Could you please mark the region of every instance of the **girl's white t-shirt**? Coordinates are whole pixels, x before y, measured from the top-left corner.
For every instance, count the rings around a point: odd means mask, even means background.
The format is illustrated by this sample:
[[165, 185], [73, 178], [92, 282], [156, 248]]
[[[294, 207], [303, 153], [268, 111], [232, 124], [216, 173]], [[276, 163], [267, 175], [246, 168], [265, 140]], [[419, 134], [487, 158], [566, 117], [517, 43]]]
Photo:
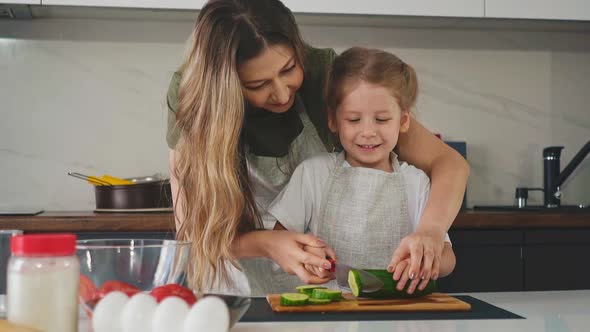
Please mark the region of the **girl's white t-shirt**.
[[[274, 218], [267, 218], [264, 225], [266, 229], [273, 229], [277, 219], [285, 228], [296, 232], [317, 234], [319, 223], [320, 210], [324, 193], [331, 171], [336, 165], [339, 153], [321, 153], [302, 162], [295, 170], [286, 186], [269, 206], [268, 211]], [[430, 181], [427, 175], [421, 170], [402, 161], [398, 170], [404, 177], [406, 190], [408, 214], [414, 230], [416, 229], [428, 200], [430, 185]], [[343, 167], [352, 167], [345, 159], [342, 164]], [[444, 240], [451, 243], [447, 233]]]

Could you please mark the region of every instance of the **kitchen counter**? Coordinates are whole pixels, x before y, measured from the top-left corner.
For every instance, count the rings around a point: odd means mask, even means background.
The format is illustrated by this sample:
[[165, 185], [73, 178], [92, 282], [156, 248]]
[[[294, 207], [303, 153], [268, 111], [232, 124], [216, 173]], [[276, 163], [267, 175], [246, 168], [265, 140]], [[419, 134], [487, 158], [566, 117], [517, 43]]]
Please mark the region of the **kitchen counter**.
[[[526, 292], [480, 293], [467, 294], [526, 318], [524, 319], [464, 320], [395, 321], [332, 322], [300, 322], [278, 323], [239, 323], [230, 331], [235, 332], [287, 332], [294, 331], [332, 332], [341, 331], [354, 332], [369, 331], [374, 332], [409, 331], [424, 332], [428, 331], [447, 332], [495, 331], [512, 332], [576, 332], [588, 331], [590, 324], [590, 290], [584, 291]], [[80, 332], [90, 332], [88, 321], [82, 321]]]
[[[34, 216], [0, 216], [0, 229], [20, 229], [26, 231], [49, 232], [169, 232], [174, 230], [174, 220], [171, 212], [153, 213], [96, 213], [88, 211], [80, 212], [47, 212]], [[516, 212], [476, 211], [469, 210], [459, 213], [451, 229], [503, 229], [558, 228], [590, 228], [590, 213], [531, 212]]]
[[174, 221], [172, 212], [151, 212], [147, 213], [143, 212], [131, 213], [97, 213], [90, 211], [52, 211], [33, 216], [0, 216], [0, 229], [18, 229], [29, 232], [35, 231], [36, 232], [169, 232], [175, 230]]

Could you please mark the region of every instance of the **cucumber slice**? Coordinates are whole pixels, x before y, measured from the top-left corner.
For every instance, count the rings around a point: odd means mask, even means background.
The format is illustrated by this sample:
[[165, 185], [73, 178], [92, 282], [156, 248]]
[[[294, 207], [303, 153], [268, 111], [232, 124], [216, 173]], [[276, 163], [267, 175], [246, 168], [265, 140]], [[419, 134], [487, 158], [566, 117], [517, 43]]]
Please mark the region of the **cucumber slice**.
[[387, 272], [387, 270], [364, 270], [367, 272], [372, 274], [381, 280], [384, 284], [383, 288], [375, 292], [363, 292], [362, 281], [357, 271], [352, 268], [349, 272], [348, 278], [349, 286], [354, 296], [358, 297], [382, 299], [393, 298], [412, 298], [421, 297], [432, 293], [436, 291], [436, 281], [430, 280], [425, 289], [421, 291], [416, 289], [413, 294], [406, 293], [410, 283], [409, 280], [402, 291], [397, 290], [397, 281], [393, 280], [393, 273]]
[[359, 274], [357, 270], [352, 269], [349, 271], [348, 278], [348, 283], [352, 293], [355, 297], [358, 297], [362, 291], [362, 287], [361, 280]]
[[326, 287], [314, 285], [304, 285], [296, 287], [296, 291], [297, 289], [298, 293], [305, 294], [309, 296], [311, 296], [313, 292], [314, 289], [326, 289]]
[[327, 299], [335, 301], [338, 300], [342, 299], [342, 293], [340, 290], [332, 289], [314, 289], [312, 293], [311, 298], [318, 299]]
[[281, 305], [286, 306], [301, 306], [306, 305], [309, 299], [309, 296], [304, 294], [296, 293], [285, 293], [281, 295]]
[[308, 304], [313, 305], [321, 305], [328, 304], [332, 302], [332, 300], [328, 299], [319, 299], [311, 298], [308, 300]]

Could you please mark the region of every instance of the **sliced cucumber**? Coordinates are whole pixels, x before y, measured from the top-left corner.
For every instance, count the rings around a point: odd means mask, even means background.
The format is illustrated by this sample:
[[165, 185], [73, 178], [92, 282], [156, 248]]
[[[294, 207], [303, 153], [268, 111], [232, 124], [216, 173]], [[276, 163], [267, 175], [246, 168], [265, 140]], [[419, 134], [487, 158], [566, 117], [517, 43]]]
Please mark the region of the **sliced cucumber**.
[[336, 301], [342, 299], [342, 293], [340, 290], [332, 289], [314, 289], [312, 293], [311, 298], [318, 299], [328, 299], [334, 301]]
[[308, 304], [313, 305], [321, 305], [328, 304], [332, 302], [332, 300], [328, 299], [319, 299], [311, 298], [308, 300]]
[[314, 285], [304, 285], [296, 287], [296, 289], [299, 293], [309, 295], [307, 296], [311, 296], [313, 292], [314, 289], [326, 289], [326, 287]]
[[352, 269], [349, 271], [348, 278], [348, 283], [352, 293], [355, 297], [358, 297], [362, 291], [362, 287], [361, 280], [359, 274], [357, 270]]
[[357, 270], [351, 269], [348, 276], [349, 287], [351, 288], [353, 295], [357, 297], [374, 298], [413, 298], [425, 296], [436, 291], [436, 281], [430, 280], [425, 289], [421, 291], [416, 289], [413, 294], [406, 293], [410, 283], [409, 279], [402, 291], [397, 290], [397, 281], [393, 280], [393, 273], [387, 272], [387, 270], [365, 270], [380, 279], [385, 285], [379, 290], [375, 292], [363, 292], [363, 288], [362, 281]]
[[281, 295], [281, 305], [286, 306], [301, 306], [306, 305], [309, 299], [309, 296], [305, 294], [295, 293], [285, 293]]

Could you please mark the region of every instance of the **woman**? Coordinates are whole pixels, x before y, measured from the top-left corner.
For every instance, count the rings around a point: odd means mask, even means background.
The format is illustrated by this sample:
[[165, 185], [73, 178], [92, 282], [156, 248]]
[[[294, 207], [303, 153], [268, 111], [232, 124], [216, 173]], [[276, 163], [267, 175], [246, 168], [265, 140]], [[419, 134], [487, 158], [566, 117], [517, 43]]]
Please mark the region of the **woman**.
[[[330, 266], [328, 260], [307, 253], [304, 246], [325, 247], [324, 242], [314, 236], [276, 230], [260, 230], [266, 221], [272, 222], [265, 210], [288, 180], [290, 174], [301, 161], [318, 152], [333, 151], [334, 145], [328, 127], [322, 91], [326, 71], [335, 56], [335, 51], [310, 48], [303, 43], [291, 12], [278, 0], [217, 0], [208, 2], [200, 12], [191, 36], [184, 63], [172, 79], [168, 93], [169, 112], [167, 141], [170, 147], [170, 167], [178, 237], [193, 241], [192, 259], [201, 264], [191, 264], [192, 287], [201, 290], [210, 287], [215, 280], [230, 281], [228, 264], [235, 264], [237, 258], [266, 257], [277, 263], [285, 272], [296, 275], [305, 283], [323, 283], [327, 280], [311, 275], [305, 268], [306, 264], [326, 268]], [[458, 212], [466, 185], [469, 169], [463, 158], [436, 138], [413, 118], [411, 129], [400, 137], [397, 150], [399, 158], [424, 170], [431, 178], [430, 199], [416, 231], [405, 237], [394, 254], [391, 266], [393, 270], [400, 261], [411, 258], [410, 274], [415, 288], [421, 278], [430, 278], [430, 271], [440, 263], [444, 235]]]

